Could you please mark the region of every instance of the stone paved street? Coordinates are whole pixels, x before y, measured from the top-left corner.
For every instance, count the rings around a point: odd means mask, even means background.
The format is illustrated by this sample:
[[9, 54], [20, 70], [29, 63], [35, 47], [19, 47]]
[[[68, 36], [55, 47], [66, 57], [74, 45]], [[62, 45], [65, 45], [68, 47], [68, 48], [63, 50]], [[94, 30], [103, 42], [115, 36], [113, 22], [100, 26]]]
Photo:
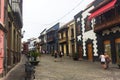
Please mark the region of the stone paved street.
[[[65, 57], [61, 63], [59, 60], [56, 62], [54, 62], [54, 57], [53, 57], [49, 55], [42, 55], [41, 59], [40, 57], [40, 62], [38, 66], [36, 66], [35, 71], [36, 69], [35, 78], [36, 76], [35, 80], [120, 80], [120, 69], [118, 69], [117, 65], [110, 64], [110, 69], [108, 70], [103, 70], [101, 67], [100, 63], [98, 62], [81, 61], [73, 61], [72, 58], [67, 57], [66, 59]], [[25, 65], [26, 59], [24, 55], [23, 55], [21, 59], [21, 62], [12, 69], [2, 80], [26, 80], [24, 79], [25, 75], [24, 68], [24, 63]]]
[[35, 72], [36, 79], [34, 80], [120, 80], [120, 69], [117, 68], [117, 65], [114, 65], [110, 64], [110, 69], [108, 70], [103, 70], [101, 67], [100, 63], [98, 62], [81, 61], [74, 61], [70, 58], [66, 58], [62, 60], [65, 60], [61, 62], [60, 61], [56, 62], [54, 62], [54, 57], [46, 55], [43, 55], [40, 60], [40, 64], [37, 66], [36, 67], [36, 74]]

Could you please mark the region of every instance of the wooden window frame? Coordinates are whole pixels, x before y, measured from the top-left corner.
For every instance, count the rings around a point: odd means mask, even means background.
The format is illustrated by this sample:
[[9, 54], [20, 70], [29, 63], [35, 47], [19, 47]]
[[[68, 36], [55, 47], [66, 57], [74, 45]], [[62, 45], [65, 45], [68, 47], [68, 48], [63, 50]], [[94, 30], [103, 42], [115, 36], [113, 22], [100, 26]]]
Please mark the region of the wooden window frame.
[[77, 35], [81, 35], [81, 25], [79, 24], [77, 24], [76, 31], [77, 31]]
[[84, 21], [85, 27], [85, 32], [91, 30], [92, 29], [91, 24], [91, 22], [88, 18], [88, 16], [84, 19], [85, 23]]

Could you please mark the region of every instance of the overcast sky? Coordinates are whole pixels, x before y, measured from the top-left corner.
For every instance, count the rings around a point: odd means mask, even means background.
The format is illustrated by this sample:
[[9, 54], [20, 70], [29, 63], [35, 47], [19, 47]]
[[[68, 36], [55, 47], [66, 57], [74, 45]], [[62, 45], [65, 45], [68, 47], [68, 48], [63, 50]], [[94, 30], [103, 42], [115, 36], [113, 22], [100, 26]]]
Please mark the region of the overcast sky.
[[44, 29], [47, 28], [47, 29], [51, 27], [58, 22], [62, 23], [66, 23], [73, 19], [76, 14], [86, 7], [89, 3], [93, 1], [94, 0], [23, 0], [23, 27], [22, 31], [25, 30], [24, 37], [22, 40], [25, 41], [30, 38], [34, 37], [37, 38]]

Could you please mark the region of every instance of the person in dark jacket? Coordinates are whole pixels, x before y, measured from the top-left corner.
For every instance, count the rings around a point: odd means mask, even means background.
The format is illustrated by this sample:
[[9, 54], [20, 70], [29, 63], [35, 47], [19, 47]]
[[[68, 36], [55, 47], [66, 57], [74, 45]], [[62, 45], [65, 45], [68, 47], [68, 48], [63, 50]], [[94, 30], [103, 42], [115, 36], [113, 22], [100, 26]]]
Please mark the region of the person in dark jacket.
[[58, 53], [55, 49], [54, 56], [55, 59], [54, 60], [56, 63], [57, 59]]
[[60, 60], [61, 61], [62, 61], [63, 53], [61, 50], [59, 54]]

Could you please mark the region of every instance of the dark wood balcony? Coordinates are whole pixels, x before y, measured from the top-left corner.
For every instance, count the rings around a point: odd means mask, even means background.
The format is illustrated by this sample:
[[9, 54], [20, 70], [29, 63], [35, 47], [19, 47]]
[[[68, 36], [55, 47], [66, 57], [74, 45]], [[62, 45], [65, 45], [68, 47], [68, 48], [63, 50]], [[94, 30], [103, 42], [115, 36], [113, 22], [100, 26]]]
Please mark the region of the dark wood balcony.
[[40, 44], [40, 46], [44, 44], [44, 41], [41, 41]]
[[59, 39], [59, 43], [63, 43], [67, 42], [67, 37], [66, 37]]
[[74, 33], [70, 33], [72, 34], [70, 38], [73, 39], [74, 37]]
[[73, 41], [75, 40], [74, 35], [73, 37], [72, 35], [70, 40]]
[[55, 40], [54, 37], [51, 37], [47, 38], [47, 40], [48, 44], [49, 42], [53, 42]]
[[95, 24], [94, 27], [94, 31], [97, 32], [101, 31], [105, 29], [108, 29], [116, 25], [120, 24], [120, 15], [112, 18], [108, 18], [108, 20], [104, 21], [103, 20], [101, 24]]

